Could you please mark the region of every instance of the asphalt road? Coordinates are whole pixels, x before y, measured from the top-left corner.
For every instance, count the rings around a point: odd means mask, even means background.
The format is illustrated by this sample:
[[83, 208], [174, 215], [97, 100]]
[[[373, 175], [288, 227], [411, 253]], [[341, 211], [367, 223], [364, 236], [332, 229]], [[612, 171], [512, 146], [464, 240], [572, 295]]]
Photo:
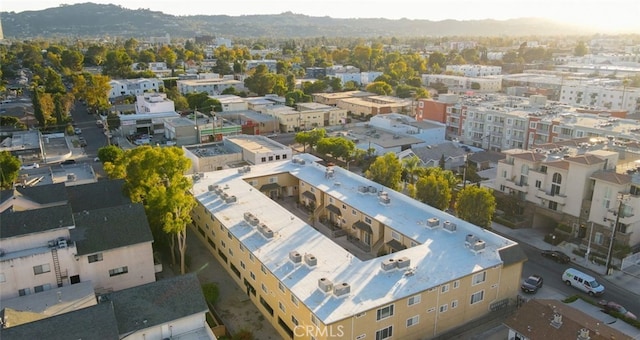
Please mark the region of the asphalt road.
[[[619, 303], [625, 307], [634, 314], [639, 315], [640, 311], [640, 300], [636, 295], [631, 295], [626, 291], [617, 286], [605, 281], [601, 279], [599, 274], [577, 266], [573, 267], [592, 276], [605, 286], [605, 292], [603, 296], [591, 298], [585, 293], [573, 287], [566, 286], [561, 277], [565, 269], [572, 267], [571, 263], [567, 264], [559, 264], [552, 260], [541, 256], [540, 251], [536, 248], [524, 243], [520, 243], [524, 251], [528, 258], [523, 267], [523, 279], [533, 274], [537, 274], [543, 277], [544, 281], [544, 285], [538, 294], [545, 294], [545, 288], [550, 287], [559, 292], [567, 296], [571, 296], [577, 294], [596, 301], [603, 299]], [[525, 295], [528, 297], [534, 297], [537, 295]]]
[[98, 127], [96, 124], [98, 117], [94, 114], [89, 114], [85, 105], [80, 102], [76, 102], [74, 108], [72, 108], [71, 113], [76, 127], [82, 130], [81, 136], [87, 141], [87, 145], [84, 149], [87, 156], [92, 161], [97, 155], [97, 151], [98, 149], [107, 145], [107, 137], [103, 134], [103, 129]]

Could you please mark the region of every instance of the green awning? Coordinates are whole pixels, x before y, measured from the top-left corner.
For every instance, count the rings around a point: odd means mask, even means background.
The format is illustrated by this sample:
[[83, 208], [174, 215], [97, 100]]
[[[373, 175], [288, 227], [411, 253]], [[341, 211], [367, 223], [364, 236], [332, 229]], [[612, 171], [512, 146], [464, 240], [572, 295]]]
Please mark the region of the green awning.
[[358, 221], [354, 223], [353, 226], [364, 231], [369, 232], [367, 233], [372, 233], [372, 230], [370, 225], [362, 221]]

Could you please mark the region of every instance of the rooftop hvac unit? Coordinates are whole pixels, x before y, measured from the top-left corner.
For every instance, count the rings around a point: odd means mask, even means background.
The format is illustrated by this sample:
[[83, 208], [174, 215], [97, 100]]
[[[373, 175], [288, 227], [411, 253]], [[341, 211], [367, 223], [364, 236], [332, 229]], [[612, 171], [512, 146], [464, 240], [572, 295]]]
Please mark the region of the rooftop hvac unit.
[[268, 227], [264, 224], [261, 224], [260, 227], [260, 231], [263, 235], [265, 237], [269, 239], [273, 237], [273, 231]]
[[391, 201], [391, 199], [387, 196], [380, 196], [379, 200], [381, 204], [385, 205], [389, 205]]
[[245, 212], [243, 216], [244, 216], [244, 220], [247, 222], [251, 222], [249, 221], [254, 217], [252, 213], [250, 212]]
[[296, 251], [293, 251], [289, 252], [289, 259], [294, 263], [301, 263], [302, 257], [300, 253]]
[[208, 187], [208, 191], [213, 191], [217, 189], [218, 185], [209, 185]]
[[307, 162], [303, 159], [299, 159], [298, 164], [303, 165], [307, 164], [305, 163]]
[[477, 252], [478, 251], [484, 250], [486, 245], [485, 241], [478, 239], [472, 245], [472, 250]]
[[465, 243], [468, 245], [470, 245], [474, 244], [477, 239], [476, 236], [475, 236], [471, 234], [467, 234], [465, 239]]
[[71, 173], [67, 175], [67, 180], [70, 181], [76, 181], [77, 179], [77, 178], [76, 174], [72, 173]]
[[400, 269], [407, 268], [410, 266], [410, 259], [407, 257], [402, 257], [396, 260], [397, 267]]
[[236, 196], [234, 195], [232, 195], [230, 196], [226, 198], [225, 197], [225, 201], [227, 204], [236, 202], [237, 200]]
[[348, 283], [344, 282], [337, 285], [334, 285], [333, 290], [334, 295], [337, 296], [341, 296], [349, 293], [350, 291], [350, 286]]
[[326, 292], [330, 292], [333, 288], [333, 283], [328, 279], [323, 277], [318, 280], [318, 288], [322, 291], [326, 293]]
[[359, 186], [358, 188], [358, 192], [361, 193], [367, 193], [368, 191], [368, 187], [366, 186]]
[[292, 163], [296, 164], [299, 163], [299, 159], [297, 158], [293, 158], [292, 161]]
[[226, 201], [230, 196], [228, 193], [224, 193], [222, 196], [222, 199]]
[[457, 227], [458, 226], [454, 223], [449, 221], [445, 221], [443, 225], [444, 229], [448, 231], [452, 232], [456, 231]]
[[397, 267], [397, 263], [396, 263], [395, 259], [391, 258], [387, 259], [386, 259], [381, 262], [381, 266], [382, 270], [387, 271], [393, 269]]
[[248, 173], [251, 172], [251, 168], [250, 166], [246, 166], [242, 169], [244, 169], [244, 172]]
[[308, 266], [316, 266], [317, 264], [317, 259], [314, 255], [310, 254], [305, 254], [304, 258], [305, 262]]
[[372, 194], [376, 194], [377, 192], [377, 188], [376, 188], [373, 186], [369, 186], [368, 188], [368, 192]]
[[259, 224], [259, 219], [257, 217], [253, 216], [251, 216], [251, 217], [248, 222], [249, 222], [250, 225], [255, 226]]
[[242, 174], [246, 172], [245, 171], [244, 168], [238, 168], [237, 172], [238, 174]]
[[428, 227], [433, 228], [437, 227], [440, 223], [439, 219], [434, 217], [432, 218], [427, 219], [427, 225]]

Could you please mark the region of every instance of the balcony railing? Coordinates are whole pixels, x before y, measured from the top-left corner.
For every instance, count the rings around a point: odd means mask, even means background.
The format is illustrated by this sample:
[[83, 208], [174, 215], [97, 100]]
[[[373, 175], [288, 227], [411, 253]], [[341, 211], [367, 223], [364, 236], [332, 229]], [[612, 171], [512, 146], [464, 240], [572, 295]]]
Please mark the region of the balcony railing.
[[555, 202], [559, 203], [557, 204], [565, 205], [567, 196], [562, 194], [558, 194], [551, 192], [547, 192], [543, 190], [538, 190], [536, 193], [536, 197], [547, 200]]

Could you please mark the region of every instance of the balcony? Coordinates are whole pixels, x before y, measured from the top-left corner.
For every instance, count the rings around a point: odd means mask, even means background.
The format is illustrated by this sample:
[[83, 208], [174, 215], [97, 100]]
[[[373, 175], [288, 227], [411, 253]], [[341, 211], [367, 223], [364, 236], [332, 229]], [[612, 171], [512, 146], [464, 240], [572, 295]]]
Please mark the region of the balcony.
[[526, 193], [528, 192], [528, 185], [524, 185], [518, 180], [512, 180], [508, 179], [504, 182], [505, 187], [518, 191]]
[[559, 204], [564, 205], [566, 204], [566, 200], [567, 196], [566, 195], [558, 194], [554, 194], [551, 192], [547, 192], [543, 190], [538, 190], [536, 193], [536, 197], [546, 200], [556, 202]]

